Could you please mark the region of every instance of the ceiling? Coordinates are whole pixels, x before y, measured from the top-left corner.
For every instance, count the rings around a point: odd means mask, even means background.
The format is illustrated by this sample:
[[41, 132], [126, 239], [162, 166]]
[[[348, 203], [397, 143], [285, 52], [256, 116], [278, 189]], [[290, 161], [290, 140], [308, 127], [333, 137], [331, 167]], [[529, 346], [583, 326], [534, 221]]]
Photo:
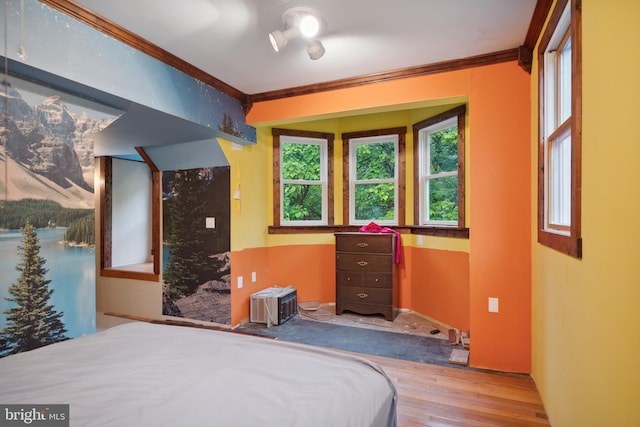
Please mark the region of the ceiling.
[[[178, 2], [174, 0], [75, 0], [81, 6], [137, 35], [245, 94], [256, 94], [397, 70], [513, 49], [523, 45], [537, 0], [192, 0]], [[292, 40], [286, 48], [278, 53], [271, 49], [267, 33], [282, 28], [281, 16], [286, 9], [299, 6], [313, 7], [324, 22], [323, 32], [318, 36], [327, 51], [319, 60], [310, 60], [303, 40]]]

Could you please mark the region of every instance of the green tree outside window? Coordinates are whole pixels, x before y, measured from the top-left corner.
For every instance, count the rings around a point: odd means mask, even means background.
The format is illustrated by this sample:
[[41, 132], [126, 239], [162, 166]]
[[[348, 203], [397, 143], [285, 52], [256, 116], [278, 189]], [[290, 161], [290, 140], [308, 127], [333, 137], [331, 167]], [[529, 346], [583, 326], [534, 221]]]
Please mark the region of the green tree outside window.
[[283, 192], [283, 221], [322, 221], [323, 214], [322, 148], [320, 144], [312, 143], [284, 142], [282, 146], [282, 170]]
[[355, 217], [356, 221], [385, 220], [393, 221], [395, 215], [395, 179], [396, 157], [396, 142], [358, 143], [355, 148]]
[[427, 180], [425, 187], [425, 200], [428, 200], [428, 221], [456, 221], [458, 217], [458, 175], [443, 176], [439, 177], [436, 175], [448, 172], [456, 172], [458, 165], [458, 129], [456, 125], [448, 128], [429, 134], [429, 160], [428, 167], [429, 175], [436, 176]]

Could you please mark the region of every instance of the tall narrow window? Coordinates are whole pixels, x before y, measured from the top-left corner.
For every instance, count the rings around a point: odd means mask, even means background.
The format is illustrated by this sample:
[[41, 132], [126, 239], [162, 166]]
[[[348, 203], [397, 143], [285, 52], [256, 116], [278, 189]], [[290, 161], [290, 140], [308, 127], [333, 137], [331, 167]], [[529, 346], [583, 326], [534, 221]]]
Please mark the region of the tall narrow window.
[[398, 225], [404, 214], [399, 208], [401, 204], [400, 198], [404, 190], [404, 186], [400, 179], [404, 172], [400, 171], [404, 150], [404, 136], [406, 128], [357, 133], [343, 134], [343, 141], [348, 158], [347, 172], [348, 192], [348, 198], [345, 203], [348, 208], [348, 215], [349, 223], [355, 225], [367, 224], [372, 221], [382, 224]]
[[416, 224], [423, 226], [443, 226], [464, 227], [464, 119], [466, 107], [463, 105], [418, 123], [414, 125], [414, 139], [416, 146], [416, 165], [417, 169]]
[[329, 160], [331, 156], [333, 136], [328, 134], [280, 129], [273, 129], [274, 141], [274, 204], [278, 204], [274, 212], [274, 225], [302, 226], [309, 225], [325, 225], [333, 223], [333, 217], [330, 213], [330, 189], [332, 188], [329, 170]]
[[563, 0], [558, 2], [550, 18], [548, 26], [541, 40], [539, 49], [540, 117], [538, 220], [539, 225], [538, 240], [543, 244], [576, 257], [581, 257], [580, 217], [581, 213], [580, 191], [581, 181], [581, 118], [581, 70], [579, 8], [576, 0]]

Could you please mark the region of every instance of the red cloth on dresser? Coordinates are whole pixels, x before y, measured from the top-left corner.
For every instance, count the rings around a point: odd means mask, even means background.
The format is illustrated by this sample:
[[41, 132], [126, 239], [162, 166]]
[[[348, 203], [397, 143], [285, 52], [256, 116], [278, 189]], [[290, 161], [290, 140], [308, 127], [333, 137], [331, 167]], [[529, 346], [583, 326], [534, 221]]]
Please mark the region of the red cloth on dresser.
[[376, 222], [372, 222], [367, 225], [363, 226], [359, 230], [360, 232], [377, 233], [392, 233], [396, 235], [396, 243], [395, 264], [402, 264], [402, 251], [401, 234], [397, 231], [387, 227], [381, 226], [375, 223]]

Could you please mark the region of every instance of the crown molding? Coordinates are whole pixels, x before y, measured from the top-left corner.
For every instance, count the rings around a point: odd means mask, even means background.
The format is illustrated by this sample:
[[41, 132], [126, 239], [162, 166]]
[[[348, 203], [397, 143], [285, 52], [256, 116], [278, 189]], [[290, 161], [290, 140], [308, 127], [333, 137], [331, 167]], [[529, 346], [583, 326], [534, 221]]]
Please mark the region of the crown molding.
[[378, 73], [357, 77], [337, 80], [321, 83], [295, 87], [256, 94], [248, 95], [249, 104], [257, 102], [310, 94], [319, 92], [343, 89], [395, 80], [421, 76], [431, 74], [460, 70], [468, 68], [495, 64], [503, 62], [514, 61], [518, 59], [518, 49], [516, 48], [487, 54], [419, 66], [406, 68], [388, 72]]

